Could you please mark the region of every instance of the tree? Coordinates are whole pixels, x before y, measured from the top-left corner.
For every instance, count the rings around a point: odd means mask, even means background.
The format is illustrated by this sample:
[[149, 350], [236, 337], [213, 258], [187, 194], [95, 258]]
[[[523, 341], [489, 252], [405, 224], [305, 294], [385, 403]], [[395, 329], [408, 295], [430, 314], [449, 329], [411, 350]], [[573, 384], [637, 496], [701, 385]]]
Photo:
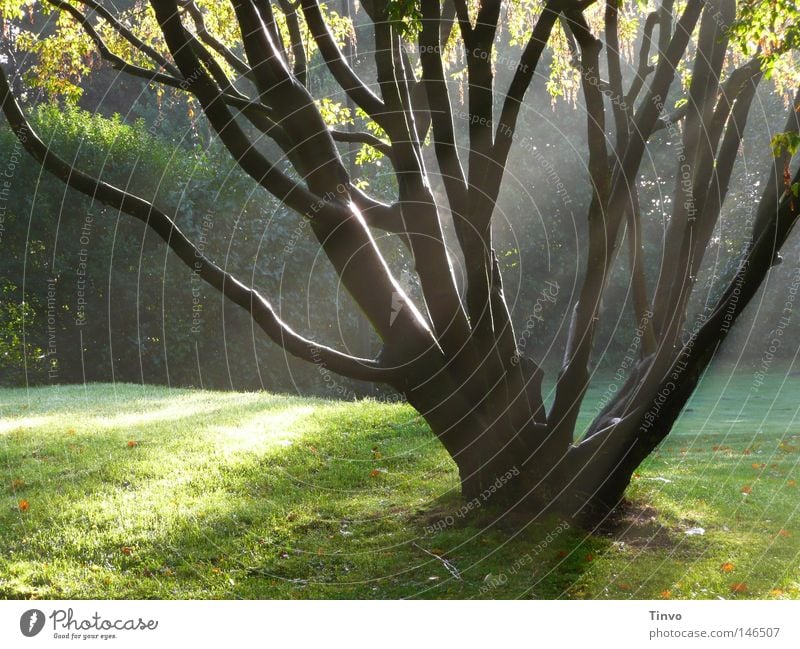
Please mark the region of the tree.
[[[259, 185], [304, 218], [345, 287], [383, 343], [377, 358], [360, 358], [306, 339], [281, 320], [267, 298], [212, 261], [177, 227], [174, 218], [147, 201], [89, 175], [56, 156], [35, 133], [16, 100], [5, 72], [0, 75], [2, 110], [22, 145], [45, 169], [71, 187], [146, 223], [197, 276], [247, 311], [266, 334], [289, 353], [345, 377], [391, 385], [419, 411], [458, 466], [463, 497], [472, 499], [490, 488], [494, 503], [536, 512], [561, 511], [593, 519], [608, 513], [621, 499], [635, 469], [667, 435], [729, 329], [773, 266], [798, 214], [798, 173], [790, 170], [797, 144], [799, 95], [792, 101], [761, 200], [735, 268], [696, 314], [690, 307], [699, 271], [725, 199], [753, 97], [765, 73], [775, 74], [796, 46], [797, 10], [791, 1], [721, 0], [663, 0], [644, 15], [636, 73], [626, 80], [621, 68], [620, 0], [555, 0], [503, 3], [499, 0], [368, 0], [361, 3], [370, 23], [358, 31], [370, 39], [371, 66], [358, 71], [330, 24], [336, 17], [316, 0], [151, 1], [135, 28], [130, 14], [116, 15], [96, 0], [46, 0], [82, 30], [100, 56], [119, 72], [189, 93], [230, 155]], [[557, 34], [577, 72], [585, 115], [591, 201], [586, 218], [585, 264], [551, 405], [547, 408], [542, 390], [543, 370], [523, 354], [513, 329], [492, 234], [493, 218], [525, 95]], [[620, 249], [626, 248], [639, 342], [626, 381], [581, 435], [577, 428], [604, 297]], [[659, 259], [644, 258], [638, 180], [650, 141], [662, 129], [681, 130], [683, 144], [674, 163], [675, 192]], [[393, 167], [396, 200], [383, 203], [356, 182], [341, 152], [354, 143], [368, 147], [367, 161], [384, 156]], [[358, 112], [361, 129], [332, 129], [325, 117], [331, 107], [313, 96], [308, 66], [319, 60]], [[403, 242], [420, 293], [416, 301], [393, 275], [373, 236], [379, 230]], [[522, 52], [502, 88], [493, 62], [500, 22], [521, 24]], [[448, 82], [454, 50], [464, 61], [465, 110], [459, 109]], [[688, 65], [688, 87], [673, 112], [668, 110], [681, 65]], [[462, 257], [467, 281], [459, 287], [452, 266]], [[458, 248], [449, 245], [442, 225], [451, 218]], [[649, 286], [645, 266], [660, 265], [655, 286]]]

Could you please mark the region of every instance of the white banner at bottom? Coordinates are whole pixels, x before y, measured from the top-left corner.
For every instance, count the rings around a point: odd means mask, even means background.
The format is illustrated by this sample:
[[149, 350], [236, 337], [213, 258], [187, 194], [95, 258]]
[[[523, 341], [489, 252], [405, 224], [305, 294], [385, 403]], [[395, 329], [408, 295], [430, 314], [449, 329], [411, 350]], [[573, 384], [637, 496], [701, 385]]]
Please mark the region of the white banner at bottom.
[[618, 648], [667, 647], [673, 646], [787, 648], [800, 648], [800, 601], [447, 601], [78, 601], [31, 601], [0, 601], [0, 647], [5, 649], [49, 647], [169, 648], [186, 646], [271, 647], [373, 647], [380, 649], [447, 646], [480, 647], [571, 647], [583, 642]]

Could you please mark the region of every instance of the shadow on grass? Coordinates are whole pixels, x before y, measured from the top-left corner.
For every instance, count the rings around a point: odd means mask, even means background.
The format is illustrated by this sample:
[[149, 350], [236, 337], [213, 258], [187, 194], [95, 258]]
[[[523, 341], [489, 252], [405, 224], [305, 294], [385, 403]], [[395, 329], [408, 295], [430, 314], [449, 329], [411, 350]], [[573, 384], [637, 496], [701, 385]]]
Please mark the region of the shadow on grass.
[[[630, 510], [612, 526], [592, 536], [557, 518], [534, 522], [486, 506], [463, 516], [455, 467], [419, 417], [408, 407], [365, 402], [354, 404], [253, 394], [236, 395], [185, 391], [127, 391], [118, 387], [114, 391], [97, 389], [89, 408], [68, 400], [48, 412], [48, 420], [0, 433], [0, 467], [4, 486], [0, 518], [0, 596], [52, 598], [589, 598], [712, 597], [729, 594], [733, 579], [747, 580], [748, 593], [763, 595], [778, 587], [790, 595], [797, 576], [771, 574], [759, 581], [753, 578], [755, 566], [778, 557], [788, 565], [798, 548], [793, 537], [780, 547], [754, 542], [752, 535], [726, 533], [722, 521], [736, 503], [722, 503], [717, 510], [680, 482], [688, 479], [662, 458], [656, 458], [633, 491], [636, 501], [652, 505]], [[647, 480], [669, 471], [677, 491]], [[6, 408], [25, 410], [18, 394], [0, 398]], [[686, 526], [703, 523], [708, 530], [703, 536], [687, 537]], [[719, 570], [724, 560], [736, 565], [732, 575]]]

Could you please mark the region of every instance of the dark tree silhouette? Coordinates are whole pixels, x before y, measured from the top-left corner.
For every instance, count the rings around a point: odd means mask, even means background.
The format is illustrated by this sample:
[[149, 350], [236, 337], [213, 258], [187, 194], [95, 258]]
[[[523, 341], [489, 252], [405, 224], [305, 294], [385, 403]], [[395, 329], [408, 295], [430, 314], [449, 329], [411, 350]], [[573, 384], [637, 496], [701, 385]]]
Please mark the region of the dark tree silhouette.
[[[47, 0], [79, 22], [106, 62], [121, 72], [186, 91], [197, 99], [209, 123], [243, 171], [306, 220], [344, 285], [383, 343], [378, 358], [358, 358], [302, 338], [278, 317], [267, 299], [203, 256], [166, 213], [142, 199], [81, 172], [51, 152], [33, 130], [13, 95], [5, 72], [0, 77], [3, 112], [26, 150], [65, 184], [148, 224], [193, 272], [251, 314], [267, 335], [291, 354], [347, 377], [391, 385], [421, 414], [459, 467], [463, 497], [472, 498], [501, 478], [506, 485], [492, 496], [496, 503], [533, 512], [560, 511], [592, 518], [606, 514], [620, 501], [635, 469], [666, 437], [730, 327], [759, 288], [797, 218], [800, 202], [792, 199], [789, 153], [783, 152], [766, 172], [766, 187], [735, 273], [723, 280], [718, 299], [691, 322], [687, 315], [697, 276], [728, 190], [750, 106], [764, 73], [758, 56], [723, 75], [737, 8], [735, 0], [688, 0], [679, 16], [667, 0], [644, 20], [637, 74], [628, 82], [622, 77], [618, 39], [619, 0], [607, 0], [602, 41], [583, 15], [594, 0], [548, 0], [539, 15], [507, 87], [498, 88], [491, 59], [503, 6], [500, 0], [481, 0], [474, 12], [465, 0], [408, 2], [365, 0], [361, 4], [371, 21], [372, 80], [357, 73], [332, 33], [318, 0], [231, 0], [241, 37], [237, 47], [228, 47], [207, 28], [203, 10], [190, 0], [151, 0], [165, 50], [149, 44], [96, 0]], [[563, 25], [581, 74], [592, 198], [587, 217], [586, 261], [551, 407], [546, 408], [542, 393], [543, 370], [519, 351], [492, 242], [492, 220], [524, 99], [556, 24]], [[575, 422], [590, 379], [589, 369], [603, 294], [622, 243], [626, 242], [636, 319], [642, 327], [642, 342], [627, 381], [579, 437]], [[644, 259], [637, 191], [640, 168], [652, 135], [679, 123], [684, 138], [661, 258]], [[319, 56], [348, 99], [380, 130], [331, 130], [326, 124], [308, 86], [308, 60]], [[396, 176], [398, 196], [388, 205], [355, 186], [341, 149], [354, 143], [366, 144], [386, 155]], [[454, 35], [464, 50], [469, 137], [458, 138], [443, 57], [444, 43]], [[392, 275], [372, 236], [374, 229], [397, 235], [412, 259], [423, 302], [418, 308]], [[688, 56], [692, 66], [687, 101], [672, 114], [664, 108], [680, 61]], [[451, 217], [467, 275], [465, 289], [459, 290], [441, 225]], [[138, 51], [137, 62], [124, 60], [107, 46], [96, 26], [100, 21]], [[259, 142], [266, 137], [279, 147], [292, 169], [268, 158]], [[643, 266], [661, 262], [654, 293], [650, 296]], [[796, 98], [784, 130], [798, 132]], [[438, 170], [427, 168], [424, 147], [431, 141]], [[416, 16], [416, 32], [396, 19], [404, 12]], [[448, 209], [437, 203], [432, 185], [441, 182]]]

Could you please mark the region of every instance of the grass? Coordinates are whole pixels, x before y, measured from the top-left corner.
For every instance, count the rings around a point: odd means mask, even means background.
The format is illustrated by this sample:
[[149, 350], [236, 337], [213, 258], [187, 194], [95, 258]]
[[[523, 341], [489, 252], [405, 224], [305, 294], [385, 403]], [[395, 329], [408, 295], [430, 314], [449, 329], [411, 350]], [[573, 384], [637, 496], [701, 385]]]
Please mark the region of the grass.
[[[800, 439], [795, 427], [797, 378], [773, 377], [756, 391], [750, 376], [732, 378], [721, 372], [706, 379], [671, 437], [636, 475], [629, 494], [636, 507], [613, 533], [589, 535], [561, 520], [516, 521], [486, 506], [461, 517], [455, 466], [410, 407], [372, 402], [346, 403], [254, 393], [223, 393], [125, 385], [64, 386], [0, 391], [0, 597], [7, 598], [649, 598], [800, 598], [800, 531], [797, 524]], [[602, 396], [600, 389], [589, 395], [587, 413]], [[704, 535], [685, 533], [703, 527]]]

